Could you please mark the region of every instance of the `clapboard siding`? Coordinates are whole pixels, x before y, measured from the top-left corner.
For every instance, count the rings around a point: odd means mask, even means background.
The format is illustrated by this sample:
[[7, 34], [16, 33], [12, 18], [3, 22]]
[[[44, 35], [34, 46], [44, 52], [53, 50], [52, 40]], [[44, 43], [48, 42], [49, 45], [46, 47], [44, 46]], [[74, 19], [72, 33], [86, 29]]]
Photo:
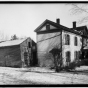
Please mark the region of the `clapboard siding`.
[[[25, 63], [24, 58], [24, 52], [27, 52], [28, 58], [27, 56], [28, 64], [29, 66], [30, 64], [30, 60], [32, 60], [32, 53], [31, 55], [32, 51], [31, 52], [32, 44], [32, 40], [29, 38], [28, 37], [25, 41], [20, 44], [21, 54], [22, 65], [24, 68]], [[28, 44], [30, 41], [30, 49], [28, 45]]]
[[[0, 44], [3, 46], [0, 46], [0, 66], [4, 66], [17, 67], [26, 67], [24, 66], [28, 67], [32, 65], [33, 65], [34, 59], [36, 62], [36, 58], [33, 58], [33, 54], [37, 55], [34, 53], [34, 52], [36, 48], [33, 48], [37, 45], [36, 44], [31, 38], [27, 38], [25, 39], [14, 40], [3, 42]], [[16, 44], [18, 45], [15, 45]]]
[[53, 32], [55, 33], [41, 34], [37, 35], [37, 49], [38, 61], [40, 66], [45, 66], [43, 67], [47, 66], [45, 67], [50, 67], [54, 65], [54, 62], [52, 56], [49, 52], [51, 49], [57, 46], [59, 49], [61, 46], [61, 32]]
[[0, 66], [4, 66], [17, 67], [21, 67], [21, 60], [20, 49], [19, 44], [18, 46], [14, 46], [2, 47], [0, 49]]
[[[67, 65], [66, 60], [66, 52], [69, 51], [70, 51], [71, 55], [70, 57], [70, 61], [72, 62], [76, 59], [75, 58], [74, 52], [76, 51], [80, 51], [82, 46], [82, 42], [81, 41], [82, 37], [80, 35], [76, 35], [76, 34], [65, 31], [62, 31], [62, 52], [63, 64], [64, 66]], [[70, 41], [70, 45], [65, 45], [65, 34], [68, 34], [70, 36], [70, 40], [68, 41]], [[77, 46], [74, 45], [74, 41], [75, 43], [74, 38], [77, 37], [77, 44], [78, 42]]]

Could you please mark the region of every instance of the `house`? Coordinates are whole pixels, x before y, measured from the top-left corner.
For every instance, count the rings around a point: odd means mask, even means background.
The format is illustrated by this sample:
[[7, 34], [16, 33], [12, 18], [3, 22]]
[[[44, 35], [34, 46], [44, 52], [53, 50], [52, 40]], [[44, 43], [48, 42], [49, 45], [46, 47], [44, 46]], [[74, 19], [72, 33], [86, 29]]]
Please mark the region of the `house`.
[[84, 26], [76, 27], [76, 22], [74, 22], [75, 26], [74, 25], [74, 30], [80, 33], [82, 38], [81, 41], [82, 43], [81, 52], [82, 53], [81, 57], [82, 55], [81, 59], [84, 60], [82, 59], [87, 59], [88, 57], [87, 53], [88, 55], [88, 31], [86, 26]]
[[35, 59], [36, 55], [36, 44], [32, 39], [28, 37], [28, 38], [19, 39], [15, 40], [10, 40], [1, 42], [0, 45], [0, 66], [16, 67], [25, 67], [26, 66], [27, 67], [35, 65], [36, 63], [35, 64], [36, 58]]
[[[61, 50], [60, 58], [62, 58], [62, 66], [66, 66], [68, 63], [69, 61], [69, 63], [74, 61], [79, 57], [81, 48], [82, 48], [83, 43], [82, 42], [83, 38], [85, 38], [86, 40], [87, 36], [82, 33], [88, 34], [86, 33], [88, 33], [86, 27], [87, 26], [80, 27], [76, 27], [76, 22], [73, 22], [73, 28], [69, 28], [64, 26], [60, 24], [60, 19], [56, 19], [56, 22], [51, 21], [46, 19], [42, 24], [35, 29], [35, 30], [37, 37], [37, 52], [38, 62], [39, 66], [44, 67], [42, 66], [46, 67], [50, 67], [54, 66], [54, 61], [52, 57], [52, 56], [53, 55], [48, 52], [53, 49], [55, 47], [56, 47], [60, 50]], [[59, 63], [57, 60], [57, 64]]]

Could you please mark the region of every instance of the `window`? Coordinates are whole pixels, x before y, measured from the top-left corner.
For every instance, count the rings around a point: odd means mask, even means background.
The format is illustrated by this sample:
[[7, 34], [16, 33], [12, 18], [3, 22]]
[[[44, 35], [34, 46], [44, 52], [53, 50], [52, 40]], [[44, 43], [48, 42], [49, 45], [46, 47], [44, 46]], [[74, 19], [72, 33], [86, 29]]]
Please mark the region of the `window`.
[[77, 46], [78, 40], [77, 42], [77, 37], [74, 37], [74, 45]]
[[65, 34], [65, 45], [70, 45], [70, 36], [67, 34]]
[[70, 62], [70, 55], [71, 57], [70, 53], [71, 55], [70, 51], [67, 51], [66, 54], [66, 62]]
[[80, 51], [78, 51], [78, 59], [80, 59], [80, 55], [81, 55]]
[[87, 46], [87, 39], [84, 39], [84, 43], [83, 41], [84, 46]]
[[31, 45], [29, 41], [28, 43], [28, 47], [31, 48]]
[[48, 23], [46, 26], [46, 30], [50, 30], [50, 25]]
[[79, 55], [79, 52], [75, 51], [74, 54], [74, 60], [77, 60]]

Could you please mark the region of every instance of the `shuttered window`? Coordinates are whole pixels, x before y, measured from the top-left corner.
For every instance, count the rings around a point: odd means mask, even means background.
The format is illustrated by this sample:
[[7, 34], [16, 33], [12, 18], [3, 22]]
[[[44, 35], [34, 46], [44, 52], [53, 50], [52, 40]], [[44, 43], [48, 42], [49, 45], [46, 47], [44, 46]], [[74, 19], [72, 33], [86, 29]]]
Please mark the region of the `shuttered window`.
[[78, 44], [77, 37], [74, 37], [74, 45], [77, 46]]
[[74, 60], [77, 60], [78, 58], [78, 53], [80, 52], [75, 51], [74, 54]]
[[68, 51], [66, 53], [66, 62], [70, 62], [70, 59], [71, 53], [72, 52]]
[[70, 35], [66, 34], [65, 35], [65, 45], [70, 45]]

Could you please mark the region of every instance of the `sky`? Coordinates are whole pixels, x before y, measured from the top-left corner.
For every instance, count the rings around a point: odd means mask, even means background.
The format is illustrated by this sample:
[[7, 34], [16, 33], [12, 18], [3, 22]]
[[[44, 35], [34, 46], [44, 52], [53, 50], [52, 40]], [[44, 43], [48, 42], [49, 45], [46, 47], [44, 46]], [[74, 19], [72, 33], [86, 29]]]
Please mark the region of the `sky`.
[[[60, 20], [60, 24], [65, 26], [68, 27], [72, 27], [72, 23], [73, 21], [77, 21], [83, 16], [82, 14], [78, 15], [73, 15], [71, 12], [71, 8], [73, 7], [69, 4], [63, 3], [64, 4], [59, 3], [55, 4], [55, 3], [50, 4], [46, 4], [42, 3], [44, 4], [0, 4], [0, 35], [4, 35], [5, 37], [9, 39], [12, 35], [16, 34], [19, 37], [31, 37], [35, 42], [36, 40], [36, 33], [34, 31], [43, 21], [47, 19], [52, 21], [56, 22], [56, 19], [59, 18]], [[1, 37], [2, 39], [2, 36]]]

